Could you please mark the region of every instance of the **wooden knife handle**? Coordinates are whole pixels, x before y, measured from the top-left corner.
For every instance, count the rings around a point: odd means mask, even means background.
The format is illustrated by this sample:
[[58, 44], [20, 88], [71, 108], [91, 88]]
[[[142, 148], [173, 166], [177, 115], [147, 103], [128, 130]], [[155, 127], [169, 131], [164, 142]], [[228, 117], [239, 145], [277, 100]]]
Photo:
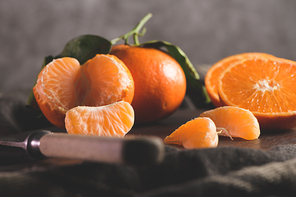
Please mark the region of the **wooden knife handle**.
[[127, 137], [123, 138], [111, 137], [103, 137], [83, 135], [78, 135], [58, 133], [48, 134], [41, 137], [39, 147], [41, 153], [48, 157], [57, 157], [79, 159], [90, 161], [114, 163], [140, 164], [149, 165], [157, 163], [163, 159], [164, 151], [163, 141], [159, 138], [155, 137]]

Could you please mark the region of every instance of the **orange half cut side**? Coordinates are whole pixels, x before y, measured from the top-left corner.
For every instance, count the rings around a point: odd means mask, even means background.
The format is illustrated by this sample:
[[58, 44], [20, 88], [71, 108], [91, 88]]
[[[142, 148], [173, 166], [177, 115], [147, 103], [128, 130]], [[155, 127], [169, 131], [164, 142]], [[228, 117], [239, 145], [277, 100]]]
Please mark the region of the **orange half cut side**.
[[258, 119], [261, 129], [268, 130], [281, 129], [290, 129], [296, 126], [296, 90], [295, 86], [296, 82], [296, 62], [280, 58], [262, 58], [249, 59], [240, 61], [234, 64], [223, 72], [221, 78], [218, 88], [221, 103], [224, 105], [235, 106], [250, 110]]
[[254, 52], [250, 52], [248, 53], [243, 53], [234, 55], [224, 58], [221, 60], [212, 65], [207, 72], [205, 76], [205, 86], [209, 96], [212, 102], [216, 107], [220, 107], [221, 105], [219, 98], [218, 91], [218, 85], [221, 75], [223, 71], [234, 63], [240, 60], [244, 59], [262, 57], [274, 57], [274, 56], [264, 53]]

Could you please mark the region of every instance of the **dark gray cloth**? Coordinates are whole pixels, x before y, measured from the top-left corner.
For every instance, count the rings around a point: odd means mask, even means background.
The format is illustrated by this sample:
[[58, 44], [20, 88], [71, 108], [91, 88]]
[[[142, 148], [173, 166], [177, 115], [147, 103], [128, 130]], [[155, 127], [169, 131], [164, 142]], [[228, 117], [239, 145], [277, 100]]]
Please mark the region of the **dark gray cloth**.
[[[166, 196], [296, 196], [296, 145], [280, 146], [267, 151], [255, 149], [228, 147], [223, 147], [211, 149], [183, 150], [167, 146], [164, 161], [158, 165], [150, 166], [135, 166], [85, 162], [79, 164], [54, 166], [40, 168], [37, 164], [41, 162], [46, 163], [46, 160], [36, 161], [28, 157], [23, 153], [17, 153], [16, 149], [7, 151], [7, 147], [0, 146], [0, 196], [52, 196], [57, 197], [62, 196], [137, 196], [151, 197]], [[1, 135], [47, 126], [48, 123], [34, 119], [35, 114], [24, 108], [28, 91], [18, 91], [18, 92], [2, 94], [0, 101]]]

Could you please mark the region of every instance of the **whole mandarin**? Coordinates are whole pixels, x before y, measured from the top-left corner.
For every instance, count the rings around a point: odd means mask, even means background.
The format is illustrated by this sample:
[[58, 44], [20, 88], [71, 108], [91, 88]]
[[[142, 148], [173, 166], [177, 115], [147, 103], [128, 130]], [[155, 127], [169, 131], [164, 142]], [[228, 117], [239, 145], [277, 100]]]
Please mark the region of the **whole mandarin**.
[[179, 63], [172, 57], [168, 54], [157, 49], [125, 45], [121, 44], [112, 47], [110, 54], [114, 55], [123, 61], [130, 71], [134, 80], [135, 90], [133, 100], [131, 104], [133, 106], [135, 113], [135, 119], [136, 123], [145, 123], [160, 120], [172, 114], [180, 105], [185, 97], [186, 89], [186, 80], [184, 72]]

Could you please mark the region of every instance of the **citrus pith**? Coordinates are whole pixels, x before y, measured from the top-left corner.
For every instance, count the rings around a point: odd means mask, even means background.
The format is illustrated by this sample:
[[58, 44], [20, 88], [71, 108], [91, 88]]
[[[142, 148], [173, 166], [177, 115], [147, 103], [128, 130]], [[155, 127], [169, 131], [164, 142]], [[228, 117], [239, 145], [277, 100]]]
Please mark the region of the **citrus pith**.
[[33, 89], [34, 95], [41, 110], [45, 117], [54, 125], [61, 128], [65, 128], [65, 121], [64, 123], [65, 114], [68, 110], [79, 105], [94, 106], [98, 106], [110, 104], [122, 100], [129, 102], [131, 102], [134, 94], [134, 83], [131, 74], [122, 61], [111, 55], [99, 55], [99, 54], [81, 66], [77, 60], [73, 58], [66, 57], [54, 60], [42, 69], [38, 76], [37, 82]]
[[94, 107], [81, 106], [75, 107], [66, 112], [65, 125], [66, 129], [69, 134], [75, 134], [94, 135], [112, 137], [124, 137], [127, 132], [131, 129], [134, 123], [134, 113], [133, 109], [129, 103], [124, 101], [120, 101], [111, 104], [102, 106]]

